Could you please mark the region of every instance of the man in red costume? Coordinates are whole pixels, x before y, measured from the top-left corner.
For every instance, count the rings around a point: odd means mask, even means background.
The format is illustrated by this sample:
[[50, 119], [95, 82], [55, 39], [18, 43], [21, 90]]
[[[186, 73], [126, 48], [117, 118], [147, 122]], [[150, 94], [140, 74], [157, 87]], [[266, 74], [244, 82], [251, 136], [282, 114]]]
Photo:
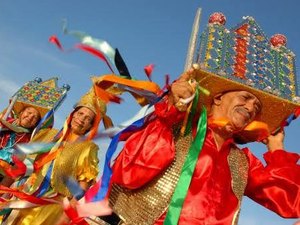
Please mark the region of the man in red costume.
[[[244, 136], [250, 141], [259, 138], [257, 135], [263, 128], [253, 130], [245, 128], [262, 116], [264, 104], [256, 95], [247, 90], [243, 91], [237, 90], [223, 92], [214, 96], [209, 114], [208, 127], [206, 131], [204, 143], [196, 163], [187, 192], [183, 196], [183, 205], [177, 207], [172, 196], [180, 179], [180, 175], [184, 170], [182, 160], [188, 153], [186, 149], [191, 141], [180, 137], [174, 126], [178, 121], [182, 121], [185, 113], [179, 111], [185, 111], [187, 107], [180, 100], [189, 98], [194, 92], [194, 83], [189, 81], [195, 74], [200, 75], [204, 73], [198, 69], [184, 75], [173, 83], [168, 101], [156, 105], [155, 118], [143, 129], [132, 135], [126, 142], [123, 150], [117, 159], [114, 166], [110, 199], [115, 211], [123, 219], [125, 224], [212, 224], [216, 225], [237, 224], [242, 197], [244, 195], [284, 217], [295, 218], [300, 217], [300, 207], [299, 203], [300, 191], [300, 167], [297, 163], [300, 154], [286, 152], [283, 145], [284, 133], [280, 131], [274, 135], [269, 135], [264, 141], [269, 149], [264, 155], [267, 164], [265, 167], [247, 148], [239, 149], [235, 143], [241, 140], [240, 134], [244, 132]], [[178, 221], [173, 221], [178, 207], [180, 207]], [[196, 136], [196, 127], [192, 128], [192, 137]], [[165, 219], [167, 214], [171, 214], [169, 218]], [[181, 200], [178, 196], [177, 203]]]
[[[149, 117], [143, 128], [130, 135], [114, 164], [109, 199], [114, 211], [126, 225], [141, 224], [188, 225], [228, 225], [237, 224], [242, 200], [244, 195], [281, 216], [288, 218], [300, 218], [300, 177], [299, 154], [285, 151], [283, 144], [284, 136], [283, 127], [287, 118], [295, 118], [296, 110], [300, 107], [295, 75], [292, 61], [294, 56], [283, 46], [282, 35], [278, 35], [268, 43], [253, 18], [248, 17], [237, 27], [229, 31], [224, 29], [225, 17], [219, 13], [210, 18], [210, 23], [203, 34], [198, 57], [201, 61], [171, 85], [170, 92], [167, 98], [155, 105], [155, 112]], [[240, 148], [236, 145], [248, 142], [259, 141], [265, 143], [268, 150], [264, 155], [266, 166], [246, 148]], [[269, 61], [275, 59], [282, 60], [285, 56], [285, 61], [270, 64]], [[282, 65], [291, 72], [283, 74]], [[203, 90], [208, 90], [211, 95], [202, 95]]]

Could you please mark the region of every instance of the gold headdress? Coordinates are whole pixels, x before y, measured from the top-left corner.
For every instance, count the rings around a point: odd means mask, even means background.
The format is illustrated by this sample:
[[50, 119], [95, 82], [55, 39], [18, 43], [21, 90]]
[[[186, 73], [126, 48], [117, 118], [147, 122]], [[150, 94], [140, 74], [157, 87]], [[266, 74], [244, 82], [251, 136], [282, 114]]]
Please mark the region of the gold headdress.
[[86, 107], [93, 111], [95, 114], [95, 116], [92, 128], [91, 127], [90, 133], [88, 139], [92, 139], [96, 134], [98, 130], [99, 125], [102, 119], [105, 128], [108, 128], [113, 126], [112, 120], [106, 114], [106, 103], [98, 96], [97, 96], [93, 84], [93, 87], [85, 94], [84, 94], [75, 106], [75, 109], [82, 107]]
[[103, 101], [95, 95], [95, 92], [93, 86], [86, 94], [82, 96], [78, 103], [76, 104], [75, 108], [80, 107], [86, 107], [93, 111], [96, 115], [98, 111], [102, 115], [104, 115], [106, 112], [106, 105], [104, 101]]
[[[262, 103], [262, 109], [259, 121], [266, 123], [269, 128], [269, 132], [272, 132], [280, 127], [282, 122], [293, 113], [296, 108], [300, 106], [300, 100], [298, 93], [295, 65], [295, 55], [286, 46], [286, 38], [282, 35], [274, 35], [269, 42], [268, 39], [252, 17], [244, 17], [242, 22], [228, 31], [224, 26], [226, 19], [222, 13], [213, 13], [210, 18], [208, 26], [201, 35], [199, 50], [194, 60], [201, 68], [195, 71], [195, 76], [199, 82], [200, 86], [209, 90], [211, 94], [201, 98], [203, 103], [209, 110], [215, 95], [226, 91], [243, 90], [253, 93]], [[256, 133], [245, 132], [240, 135], [244, 142], [256, 141]]]

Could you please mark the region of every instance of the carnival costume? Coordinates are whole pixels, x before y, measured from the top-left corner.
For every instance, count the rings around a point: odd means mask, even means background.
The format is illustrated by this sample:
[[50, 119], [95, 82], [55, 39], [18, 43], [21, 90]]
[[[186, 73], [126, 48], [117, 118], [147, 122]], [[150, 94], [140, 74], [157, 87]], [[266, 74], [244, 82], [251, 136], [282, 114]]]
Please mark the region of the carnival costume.
[[[59, 152], [53, 161], [53, 165], [51, 177], [51, 183], [48, 188], [49, 188], [43, 197], [53, 196], [54, 192], [56, 196], [55, 198], [62, 201], [63, 197], [73, 198], [65, 183], [64, 179], [68, 176], [72, 177], [79, 182], [82, 181], [91, 184], [95, 181], [98, 173], [98, 157], [97, 159], [98, 146], [90, 141], [86, 141], [75, 143], [70, 143], [68, 139], [70, 139], [75, 142], [77, 137], [65, 138], [66, 144], [60, 147]], [[37, 207], [29, 209], [22, 209], [15, 218], [13, 218], [13, 222], [8, 224], [48, 224], [55, 224], [63, 213], [62, 205], [58, 204], [49, 204], [49, 205]], [[48, 168], [46, 164], [38, 174], [30, 177], [27, 183], [34, 182], [35, 185], [29, 188], [28, 193], [34, 193], [39, 183], [39, 178], [41, 182], [43, 178], [43, 173], [47, 172], [44, 168]], [[41, 137], [45, 134], [47, 139], [54, 136], [58, 131], [51, 130], [50, 135], [48, 130], [44, 130], [42, 134], [37, 135], [36, 141], [43, 141], [46, 139]], [[9, 218], [15, 217], [12, 214]]]
[[[201, 68], [195, 69], [194, 74], [200, 86], [210, 91], [211, 96], [198, 96], [200, 101], [195, 97], [192, 107], [194, 115], [199, 115], [199, 105], [204, 106], [201, 110], [200, 116], [195, 116], [190, 119], [184, 135], [180, 132], [183, 120], [186, 114], [177, 110], [174, 106], [168, 107], [168, 101], [156, 104], [154, 113], [143, 128], [130, 135], [114, 164], [109, 199], [114, 211], [126, 225], [141, 224], [139, 225], [165, 224], [169, 225], [198, 224], [224, 225], [237, 224], [242, 198], [245, 195], [267, 208], [284, 217], [291, 218], [300, 218], [300, 167], [297, 163], [300, 157], [298, 153], [290, 153], [283, 150], [270, 151], [264, 154], [267, 165], [265, 166], [246, 148], [240, 149], [235, 145], [236, 141], [243, 143], [262, 140], [271, 133], [278, 131], [291, 116], [295, 117], [294, 112], [300, 106], [296, 81], [294, 63], [294, 56], [285, 46], [280, 35], [274, 37], [271, 46], [253, 18], [247, 16], [241, 24], [229, 31], [224, 27], [225, 19], [224, 15], [218, 13], [211, 16], [210, 23], [202, 35], [197, 62]], [[206, 109], [209, 112], [212, 103], [212, 99], [216, 94], [235, 90], [244, 90], [254, 94], [262, 104], [262, 110], [260, 118], [248, 125], [242, 133], [227, 140], [218, 150], [212, 134], [211, 126], [219, 125], [222, 121], [207, 121]], [[191, 125], [198, 119], [198, 126]]]
[[[87, 94], [83, 96], [76, 106], [75, 110], [68, 117], [61, 132], [53, 129], [47, 130], [43, 130], [36, 135], [33, 141], [38, 142], [52, 142], [56, 143], [49, 152], [40, 155], [36, 158], [34, 163], [35, 169], [35, 173], [29, 177], [24, 186], [23, 192], [38, 197], [51, 198], [58, 202], [54, 204], [48, 204], [43, 206], [13, 211], [4, 224], [11, 224], [36, 225], [40, 224], [47, 225], [53, 225], [59, 220], [63, 213], [62, 201], [64, 197], [72, 198], [73, 197], [66, 185], [66, 179], [71, 178], [79, 182], [84, 182], [90, 185], [94, 183], [98, 173], [98, 159], [97, 154], [98, 150], [98, 146], [94, 143], [91, 140], [96, 133], [100, 122], [105, 115], [106, 109], [105, 103], [99, 100], [92, 88]], [[92, 127], [87, 137], [84, 141], [81, 136], [72, 133], [69, 127], [73, 114], [81, 107], [87, 107], [95, 113]]]
[[[30, 130], [19, 127], [15, 122], [16, 120], [12, 118], [9, 118], [4, 122], [1, 125], [0, 146], [1, 152], [0, 150], [1, 159], [6, 161], [11, 164], [11, 158], [9, 155], [8, 158], [5, 154], [9, 151], [6, 150], [13, 148], [12, 147], [18, 143], [25, 143], [29, 141], [31, 136], [31, 132]], [[10, 129], [3, 124], [4, 123], [8, 126], [16, 128], [16, 131]]]
[[[7, 211], [15, 209], [8, 217], [6, 216], [4, 224], [54, 224], [61, 217], [64, 209], [72, 224], [73, 220], [78, 221], [76, 214], [67, 214], [72, 207], [62, 206], [63, 200], [73, 198], [80, 199], [84, 193], [79, 183], [83, 182], [90, 185], [94, 183], [98, 173], [98, 165], [97, 152], [98, 148], [91, 140], [96, 137], [99, 123], [103, 119], [104, 128], [112, 127], [112, 121], [106, 114], [106, 103], [111, 101], [120, 102], [118, 95], [124, 92], [130, 92], [141, 106], [155, 99], [160, 90], [159, 86], [153, 82], [132, 80], [111, 74], [98, 77], [92, 77], [93, 86], [77, 105], [75, 110], [70, 115], [66, 121], [63, 129], [59, 132], [53, 129], [45, 129], [36, 134], [33, 140], [33, 144], [29, 145], [28, 149], [24, 148], [23, 151], [28, 152], [35, 151], [39, 153], [34, 162], [34, 172], [27, 180], [25, 184], [21, 184], [16, 188], [5, 188], [0, 186], [0, 193], [13, 194], [17, 199], [7, 200], [1, 206]], [[76, 109], [80, 110], [80, 107], [86, 107], [92, 110], [96, 115], [93, 121], [93, 125], [86, 139], [73, 134], [69, 126]], [[81, 195], [74, 194], [74, 189], [80, 190]], [[84, 218], [78, 218], [85, 224], [87, 224]], [[106, 205], [107, 213], [111, 212], [110, 208]], [[69, 182], [78, 183], [74, 186]]]
[[[0, 167], [3, 171], [4, 176], [6, 176], [5, 172], [10, 166], [7, 164], [13, 164], [12, 156], [15, 152], [14, 147], [18, 144], [29, 142], [33, 135], [35, 133], [42, 128], [44, 128], [52, 126], [54, 112], [63, 101], [68, 90], [67, 86], [60, 88], [56, 86], [57, 78], [52, 78], [42, 82], [41, 78], [37, 78], [36, 80], [28, 82], [21, 87], [11, 98], [9, 107], [2, 113], [0, 121], [0, 161], [1, 165]], [[20, 114], [26, 107], [33, 107], [40, 113], [41, 119], [36, 128], [28, 129], [20, 126], [16, 123], [16, 119], [19, 118]], [[10, 113], [13, 117], [8, 117]]]

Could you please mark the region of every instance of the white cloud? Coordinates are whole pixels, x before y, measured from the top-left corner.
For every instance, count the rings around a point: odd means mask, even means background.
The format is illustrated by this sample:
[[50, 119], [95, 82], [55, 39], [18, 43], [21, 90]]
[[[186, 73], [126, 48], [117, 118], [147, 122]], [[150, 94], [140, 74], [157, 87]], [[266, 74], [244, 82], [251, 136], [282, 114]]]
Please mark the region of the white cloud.
[[16, 82], [12, 80], [6, 79], [5, 78], [3, 75], [0, 75], [0, 89], [2, 93], [1, 92], [1, 96], [3, 96], [3, 94], [7, 96], [11, 96], [13, 94], [19, 89], [20, 85]]
[[67, 62], [59, 59], [53, 52], [49, 53], [48, 48], [44, 46], [37, 46], [36, 43], [31, 43], [27, 40], [24, 40], [14, 36], [7, 37], [4, 33], [2, 37], [0, 34], [0, 42], [5, 44], [2, 49], [4, 53], [6, 54], [2, 55], [3, 60], [0, 60], [0, 61], [7, 60], [5, 61], [9, 63], [9, 56], [15, 59], [15, 55], [21, 56], [21, 55], [25, 56], [29, 56], [32, 58], [37, 58], [40, 60], [44, 60], [52, 63], [58, 67], [60, 68], [69, 69], [79, 69], [79, 66], [75, 64], [71, 63], [67, 63]]
[[46, 52], [36, 48], [29, 46], [23, 46], [23, 51], [28, 52], [28, 54], [35, 55], [36, 57], [45, 59], [45, 60], [53, 62], [53, 64], [55, 64], [59, 67], [67, 69], [78, 69], [79, 67], [78, 65], [70, 63], [68, 63], [64, 61], [59, 59], [55, 56], [52, 54], [46, 53]]

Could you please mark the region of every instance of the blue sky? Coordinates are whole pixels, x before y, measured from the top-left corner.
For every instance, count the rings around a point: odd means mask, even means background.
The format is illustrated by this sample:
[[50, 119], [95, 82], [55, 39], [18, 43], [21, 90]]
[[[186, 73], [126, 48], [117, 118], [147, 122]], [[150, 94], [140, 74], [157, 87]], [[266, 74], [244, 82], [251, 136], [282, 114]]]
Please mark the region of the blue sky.
[[[60, 85], [67, 83], [71, 86], [68, 97], [61, 108], [57, 111], [55, 126], [60, 127], [64, 119], [78, 99], [89, 89], [91, 83], [89, 76], [111, 73], [102, 61], [84, 52], [76, 51], [69, 53], [63, 53], [48, 42], [49, 36], [56, 34], [65, 48], [71, 48], [77, 41], [71, 36], [62, 34], [62, 19], [67, 19], [69, 29], [84, 31], [97, 38], [106, 40], [114, 47], [118, 47], [132, 75], [139, 79], [147, 79], [142, 69], [147, 64], [154, 63], [153, 80], [163, 86], [163, 78], [165, 74], [170, 74], [172, 81], [183, 71], [188, 43], [195, 13], [198, 7], [202, 8], [201, 24], [199, 29], [203, 30], [211, 13], [218, 11], [223, 12], [227, 18], [227, 28], [234, 26], [241, 21], [242, 16], [253, 16], [268, 37], [276, 33], [283, 33], [288, 39], [288, 46], [298, 57], [300, 53], [300, 19], [298, 15], [300, 3], [295, 0], [278, 1], [278, 0], [253, 1], [237, 0], [205, 0], [201, 1], [185, 0], [172, 1], [168, 0], [154, 0], [150, 1], [140, 0], [107, 1], [99, 0], [73, 1], [69, 0], [55, 0], [50, 1], [42, 0], [20, 1], [12, 0], [0, 0], [0, 105], [2, 109], [7, 106], [9, 97], [24, 83], [38, 76], [45, 80], [53, 76], [58, 76]], [[265, 225], [269, 224], [284, 225], [292, 225], [295, 220], [289, 220], [283, 219], [245, 198], [243, 204], [240, 225]], [[109, 113], [117, 124], [131, 117], [138, 108], [135, 102], [130, 97], [124, 96], [125, 101], [122, 106], [110, 105]], [[286, 130], [286, 148], [295, 152], [300, 152], [297, 140], [299, 137], [300, 121], [295, 121]], [[251, 144], [250, 147], [257, 156], [261, 157], [265, 150], [261, 144]], [[106, 143], [99, 143], [100, 147], [105, 148]], [[300, 64], [299, 59], [296, 63], [297, 70]]]

